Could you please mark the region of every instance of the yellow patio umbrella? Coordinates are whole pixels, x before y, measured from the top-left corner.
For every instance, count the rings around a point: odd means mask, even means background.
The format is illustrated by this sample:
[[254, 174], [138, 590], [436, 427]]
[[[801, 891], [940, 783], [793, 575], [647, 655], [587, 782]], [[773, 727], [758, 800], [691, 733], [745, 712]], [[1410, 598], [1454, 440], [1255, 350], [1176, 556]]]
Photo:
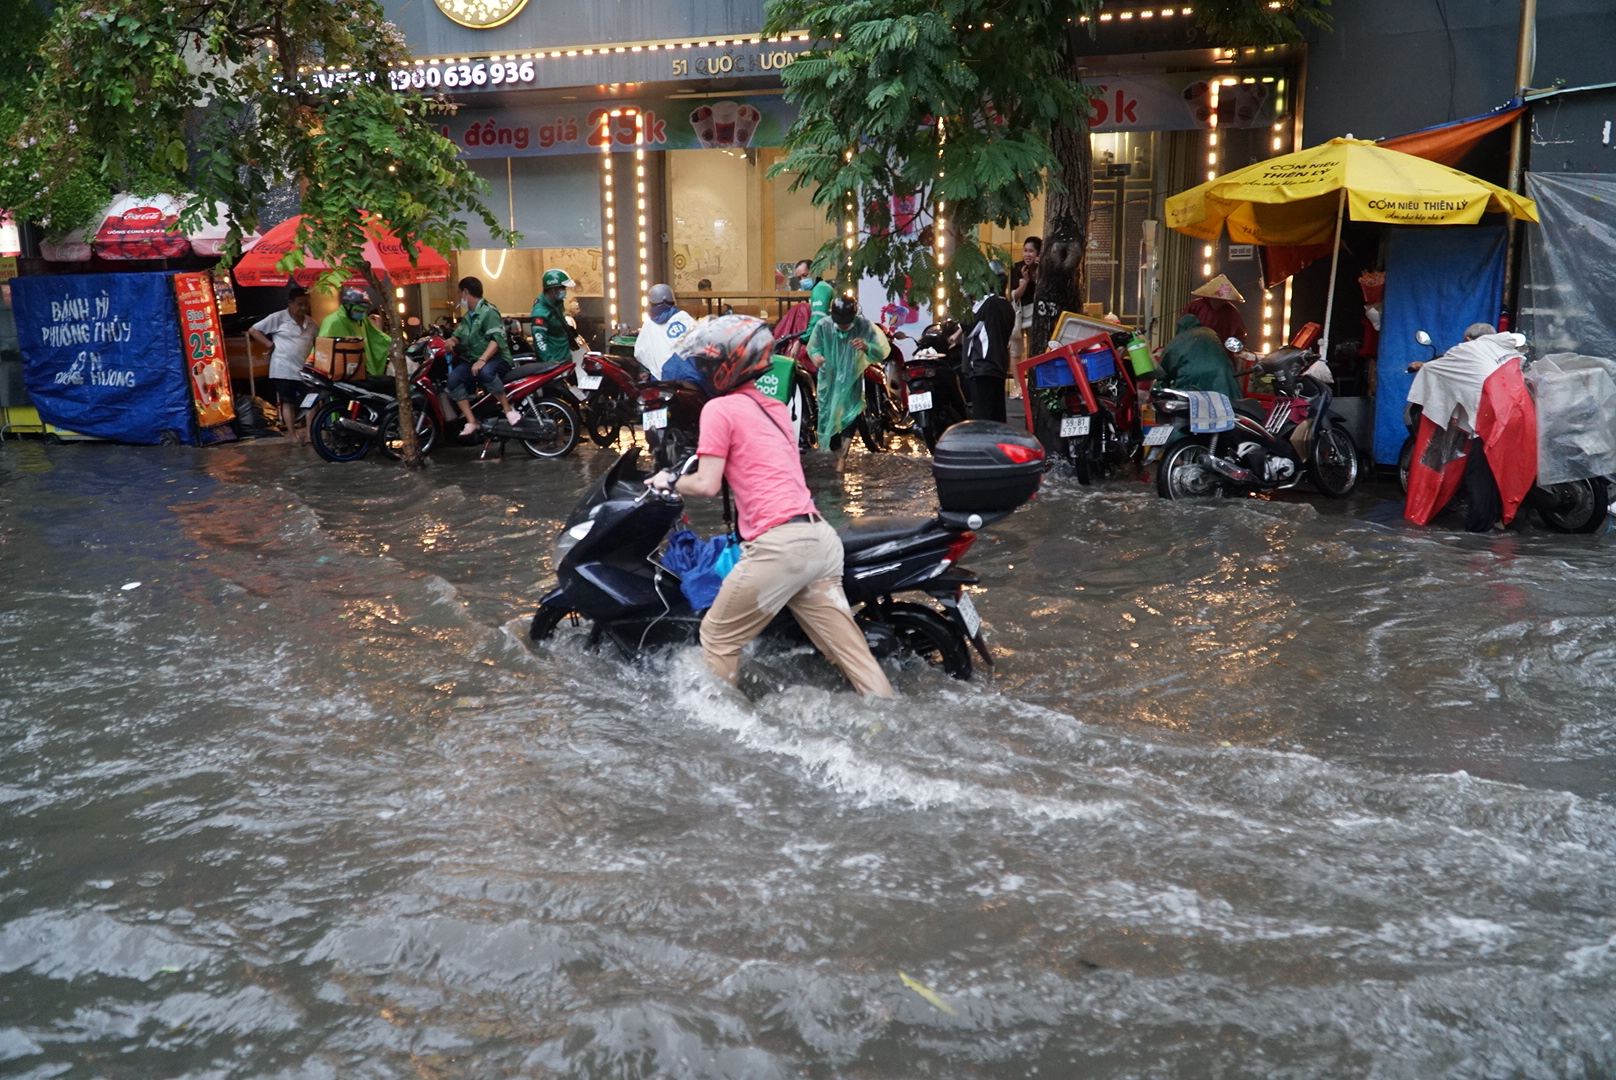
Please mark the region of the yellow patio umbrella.
[[1338, 138], [1301, 151], [1269, 159], [1219, 177], [1167, 199], [1165, 209], [1168, 227], [1201, 240], [1216, 241], [1226, 228], [1232, 242], [1286, 246], [1334, 242], [1322, 354], [1327, 356], [1342, 224], [1348, 210], [1353, 221], [1407, 225], [1456, 225], [1477, 223], [1485, 212], [1503, 212], [1521, 220], [1538, 221], [1534, 201], [1455, 169], [1364, 140]]

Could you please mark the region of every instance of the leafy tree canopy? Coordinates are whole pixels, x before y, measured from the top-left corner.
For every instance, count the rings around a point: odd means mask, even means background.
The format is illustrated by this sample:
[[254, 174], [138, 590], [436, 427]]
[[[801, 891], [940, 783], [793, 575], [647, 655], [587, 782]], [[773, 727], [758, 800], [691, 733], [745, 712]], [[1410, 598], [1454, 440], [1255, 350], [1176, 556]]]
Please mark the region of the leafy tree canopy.
[[[800, 117], [787, 135], [788, 154], [775, 171], [795, 173], [795, 186], [809, 186], [832, 222], [848, 219], [850, 202], [862, 210], [864, 228], [847, 259], [845, 233], [820, 251], [819, 266], [835, 266], [849, 282], [869, 273], [893, 291], [925, 302], [940, 285], [932, 251], [940, 218], [951, 272], [941, 284], [950, 291], [960, 282], [980, 293], [992, 282], [986, 255], [973, 239], [979, 222], [1023, 225], [1052, 165], [1047, 132], [1060, 116], [1087, 111], [1085, 88], [1059, 76], [1067, 19], [1099, 1], [1014, 0], [776, 0], [768, 10], [768, 33], [806, 29], [820, 45], [800, 57], [782, 73], [790, 96], [801, 105]], [[905, 212], [918, 212], [911, 230], [902, 229]]]
[[[1051, 149], [1051, 135], [1086, 134], [1088, 90], [1075, 76], [1072, 52], [1085, 15], [1091, 31], [1104, 0], [771, 0], [766, 32], [808, 31], [818, 44], [783, 71], [788, 94], [802, 109], [786, 138], [787, 156], [774, 171], [796, 173], [795, 186], [812, 187], [815, 200], [838, 225], [849, 217], [849, 203], [862, 209], [864, 226], [848, 259], [844, 232], [819, 252], [820, 268], [834, 267], [848, 282], [869, 273], [895, 294], [927, 301], [940, 283], [951, 292], [959, 284], [978, 294], [994, 285], [986, 252], [975, 240], [977, 224], [1022, 225], [1030, 220], [1031, 200], [1048, 186], [1059, 201], [1075, 202], [1086, 220], [1088, 173]], [[1305, 29], [1328, 27], [1327, 0], [1196, 0], [1196, 24], [1212, 43], [1253, 45], [1299, 40]], [[933, 211], [941, 202], [949, 267], [941, 283], [933, 255]], [[907, 200], [919, 206], [919, 227], [907, 235], [895, 228], [894, 210]]]
[[[479, 201], [485, 188], [433, 126], [434, 101], [393, 92], [386, 72], [409, 59], [402, 37], [374, 0], [264, 0], [246, 5], [227, 0], [81, 0], [59, 4], [43, 26], [36, 13], [16, 54], [29, 57], [25, 84], [5, 94], [6, 105], [21, 111], [0, 161], [0, 203], [56, 232], [84, 225], [100, 205], [86, 210], [76, 194], [90, 184], [101, 199], [113, 191], [167, 192], [187, 199], [181, 225], [216, 220], [216, 202], [235, 231], [255, 229], [271, 188], [293, 182], [301, 185], [306, 250], [332, 265], [358, 269], [367, 215], [382, 219], [404, 239], [447, 249], [465, 244], [465, 217], [478, 214], [498, 236], [505, 232]], [[29, 0], [0, 0], [24, 11]]]

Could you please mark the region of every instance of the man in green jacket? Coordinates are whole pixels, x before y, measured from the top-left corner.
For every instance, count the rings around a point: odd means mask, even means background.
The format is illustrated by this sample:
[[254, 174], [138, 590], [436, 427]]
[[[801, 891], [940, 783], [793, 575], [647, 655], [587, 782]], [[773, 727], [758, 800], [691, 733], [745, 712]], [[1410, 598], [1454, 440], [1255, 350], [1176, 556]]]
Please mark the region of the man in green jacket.
[[319, 330], [318, 337], [361, 339], [364, 343], [366, 373], [369, 378], [386, 377], [391, 339], [389, 335], [373, 324], [368, 317], [375, 308], [367, 292], [356, 287], [344, 287], [339, 294], [339, 308], [326, 317]]
[[470, 401], [475, 384], [480, 383], [495, 396], [506, 420], [514, 426], [522, 420], [522, 414], [512, 408], [504, 389], [503, 376], [510, 370], [512, 356], [502, 316], [495, 306], [483, 298], [483, 287], [479, 278], [467, 276], [458, 283], [461, 299], [467, 311], [452, 335], [464, 346], [464, 352], [458, 351], [447, 380], [449, 393], [465, 419], [462, 438], [475, 434], [479, 425], [473, 414]]
[[576, 331], [567, 320], [564, 305], [567, 288], [577, 286], [565, 270], [551, 269], [543, 274], [541, 295], [536, 299], [531, 312], [534, 346], [538, 361], [559, 362], [569, 360], [574, 346], [583, 344]]
[[821, 319], [829, 315], [832, 304], [836, 298], [836, 289], [830, 282], [812, 274], [812, 262], [806, 259], [799, 262], [796, 267], [799, 285], [809, 291], [809, 313], [807, 327], [802, 334], [802, 340], [806, 342], [813, 329]]

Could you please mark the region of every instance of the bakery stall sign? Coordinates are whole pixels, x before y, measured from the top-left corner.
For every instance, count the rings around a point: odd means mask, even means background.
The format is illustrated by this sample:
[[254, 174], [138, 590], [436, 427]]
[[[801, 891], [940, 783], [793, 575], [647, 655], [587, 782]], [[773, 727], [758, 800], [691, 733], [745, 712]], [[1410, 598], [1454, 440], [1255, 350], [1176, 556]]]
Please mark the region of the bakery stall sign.
[[497, 27], [509, 21], [523, 9], [528, 0], [435, 0], [437, 7], [447, 18], [460, 25], [475, 29], [484, 29]]

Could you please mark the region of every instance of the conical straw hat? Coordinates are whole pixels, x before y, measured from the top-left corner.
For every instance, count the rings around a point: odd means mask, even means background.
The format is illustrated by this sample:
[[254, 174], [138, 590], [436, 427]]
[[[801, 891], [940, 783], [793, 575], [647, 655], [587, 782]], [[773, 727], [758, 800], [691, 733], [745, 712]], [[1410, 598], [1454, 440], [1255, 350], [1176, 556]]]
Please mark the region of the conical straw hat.
[[1218, 274], [1201, 286], [1191, 291], [1191, 295], [1224, 300], [1243, 304], [1244, 298], [1224, 274]]

